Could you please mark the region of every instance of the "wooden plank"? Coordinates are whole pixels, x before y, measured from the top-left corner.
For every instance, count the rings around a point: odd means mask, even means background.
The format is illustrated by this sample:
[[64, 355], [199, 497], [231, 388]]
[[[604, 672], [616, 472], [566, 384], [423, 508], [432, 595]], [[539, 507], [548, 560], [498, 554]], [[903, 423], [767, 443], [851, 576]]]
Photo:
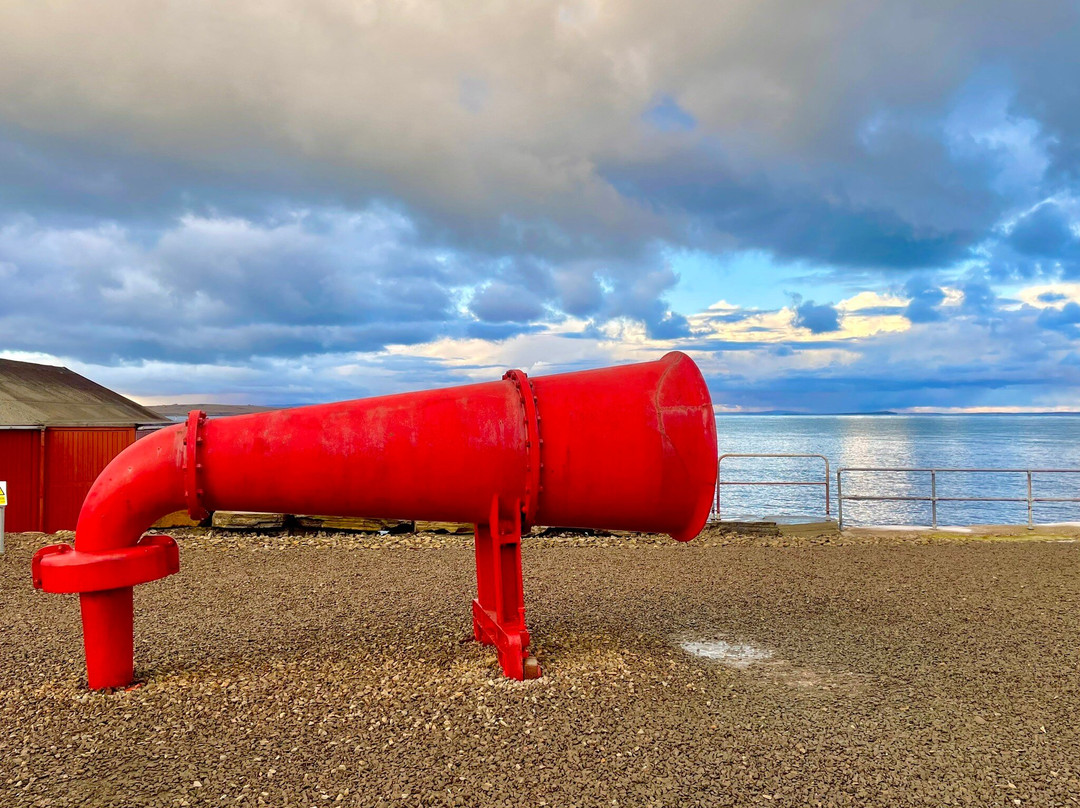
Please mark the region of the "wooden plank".
[[416, 521], [414, 524], [416, 533], [427, 532], [427, 533], [444, 532], [452, 534], [466, 534], [474, 532], [474, 525], [470, 523], [444, 522], [431, 521]]
[[357, 517], [314, 515], [296, 515], [294, 519], [297, 527], [306, 530], [313, 530], [378, 533], [382, 531], [395, 532], [411, 532], [413, 523], [407, 523], [400, 520], [392, 520]]
[[286, 516], [282, 514], [228, 511], [216, 511], [213, 515], [212, 524], [214, 528], [228, 529], [267, 530], [279, 530], [285, 527]]

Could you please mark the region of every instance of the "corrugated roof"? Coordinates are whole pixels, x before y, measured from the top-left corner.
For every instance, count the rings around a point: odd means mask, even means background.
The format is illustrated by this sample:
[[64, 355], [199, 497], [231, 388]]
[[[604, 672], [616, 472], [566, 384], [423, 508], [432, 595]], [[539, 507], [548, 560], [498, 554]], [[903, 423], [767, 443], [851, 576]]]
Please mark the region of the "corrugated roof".
[[0, 359], [0, 426], [128, 426], [146, 424], [168, 423], [168, 419], [66, 368]]

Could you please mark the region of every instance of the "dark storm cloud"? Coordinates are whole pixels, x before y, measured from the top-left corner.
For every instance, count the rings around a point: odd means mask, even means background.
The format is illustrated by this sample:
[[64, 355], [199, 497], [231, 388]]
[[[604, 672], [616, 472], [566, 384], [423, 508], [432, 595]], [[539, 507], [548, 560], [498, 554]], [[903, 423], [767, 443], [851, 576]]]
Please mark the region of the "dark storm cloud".
[[[635, 256], [650, 241], [751, 244], [783, 255], [854, 266], [921, 267], [951, 261], [982, 239], [1005, 212], [1075, 179], [1078, 126], [1074, 91], [1076, 3], [928, 5], [915, 14], [907, 4], [838, 0], [810, 5], [784, 0], [753, 4], [644, 2], [610, 7], [581, 2], [466, 8], [450, 4], [285, 2], [289, 13], [265, 14], [254, 0], [221, 7], [195, 2], [169, 11], [116, 1], [46, 13], [36, 4], [10, 3], [0, 12], [0, 126], [48, 138], [45, 174], [64, 163], [89, 169], [68, 193], [74, 199], [97, 183], [104, 208], [129, 206], [132, 192], [118, 198], [109, 189], [145, 187], [145, 199], [176, 197], [186, 169], [196, 197], [233, 185], [237, 196], [282, 193], [316, 204], [364, 205], [373, 198], [398, 202], [435, 237], [476, 251], [536, 253], [561, 262], [585, 255]], [[39, 193], [24, 177], [22, 196]]]
[[1068, 300], [1067, 296], [1061, 293], [1051, 292], [1046, 292], [1038, 295], [1037, 298], [1040, 302], [1047, 304], [1051, 304]]
[[580, 317], [587, 317], [597, 312], [603, 303], [604, 295], [603, 289], [597, 277], [595, 268], [587, 266], [569, 266], [555, 274], [555, 278], [561, 309], [568, 314]]
[[1075, 278], [1080, 276], [1080, 194], [1072, 197], [1045, 200], [1014, 219], [1005, 232], [989, 239], [985, 248], [987, 272], [991, 280], [1005, 282], [1037, 279]]
[[438, 256], [411, 242], [409, 222], [391, 211], [376, 208], [359, 215], [330, 212], [258, 226], [244, 220], [188, 217], [147, 245], [115, 225], [79, 229], [43, 227], [29, 219], [0, 228], [0, 267], [4, 267], [3, 295], [0, 299], [0, 343], [8, 350], [41, 351], [98, 362], [134, 357], [181, 361], [217, 361], [255, 355], [295, 356], [320, 351], [376, 351], [388, 344], [410, 344], [430, 340], [455, 328], [451, 289], [471, 276], [467, 271], [458, 274]]
[[518, 322], [500, 322], [496, 323], [486, 322], [473, 322], [465, 325], [464, 331], [465, 337], [495, 341], [506, 339], [524, 334], [535, 333], [540, 330], [539, 326], [526, 324]]
[[489, 323], [526, 322], [537, 319], [545, 312], [540, 302], [523, 288], [517, 288], [498, 281], [488, 285], [473, 296], [470, 306], [471, 310], [481, 321]]
[[794, 325], [806, 328], [815, 334], [836, 331], [839, 327], [840, 314], [836, 308], [829, 304], [816, 304], [811, 300], [803, 302], [797, 298], [795, 306], [795, 314]]
[[998, 312], [999, 298], [986, 278], [980, 275], [974, 275], [961, 282], [959, 289], [963, 296], [961, 307], [962, 313], [970, 315], [980, 319], [990, 317]]
[[170, 226], [178, 217], [190, 213], [208, 215], [226, 210], [230, 215], [257, 218], [288, 211], [307, 204], [347, 206], [358, 203], [366, 207], [370, 195], [358, 188], [334, 180], [332, 173], [319, 166], [301, 162], [253, 145], [197, 160], [153, 153], [120, 135], [88, 137], [29, 130], [5, 123], [0, 113], [0, 215], [15, 213], [53, 223], [79, 224], [110, 219], [153, 231]]
[[839, 198], [817, 185], [807, 186], [790, 178], [749, 175], [715, 162], [712, 156], [687, 154], [654, 164], [609, 166], [604, 174], [623, 195], [666, 213], [673, 229], [666, 237], [712, 248], [733, 237], [742, 249], [764, 249], [783, 259], [800, 259], [843, 267], [887, 269], [907, 269], [948, 264], [964, 256], [996, 220], [998, 211], [981, 203], [986, 212], [976, 219], [971, 214], [971, 199], [959, 206], [967, 214], [951, 221], [928, 210], [914, 220], [904, 217], [884, 198], [873, 208], [856, 199]]
[[1047, 202], [1019, 220], [1013, 228], [1006, 243], [1018, 254], [1046, 271], [1048, 263], [1050, 272], [1059, 268], [1063, 277], [1072, 278], [1080, 275], [1080, 236], [1074, 228], [1074, 222], [1061, 206], [1052, 202]]
[[1019, 253], [1037, 258], [1055, 258], [1076, 247], [1079, 239], [1070, 229], [1070, 221], [1061, 208], [1052, 202], [1039, 206], [1017, 222], [1009, 236], [1008, 243]]
[[1037, 321], [1040, 327], [1050, 330], [1058, 331], [1070, 336], [1080, 335], [1080, 306], [1075, 302], [1069, 302], [1059, 309], [1053, 308], [1044, 309], [1040, 314]]
[[924, 276], [918, 275], [908, 280], [904, 287], [904, 291], [910, 301], [904, 312], [905, 316], [914, 323], [924, 323], [933, 322], [941, 319], [942, 315], [939, 307], [945, 299], [945, 294], [938, 283]]
[[623, 274], [607, 278], [613, 287], [606, 297], [606, 317], [626, 316], [645, 323], [648, 335], [654, 339], [670, 340], [690, 335], [687, 319], [679, 313], [670, 312], [662, 295], [677, 282], [678, 278], [670, 268]]

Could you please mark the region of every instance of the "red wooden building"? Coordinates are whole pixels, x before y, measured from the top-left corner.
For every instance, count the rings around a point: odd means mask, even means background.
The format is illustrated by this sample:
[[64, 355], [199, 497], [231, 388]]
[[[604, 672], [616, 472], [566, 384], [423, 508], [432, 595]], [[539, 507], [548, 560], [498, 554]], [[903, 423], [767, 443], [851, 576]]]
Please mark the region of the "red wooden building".
[[0, 479], [8, 482], [7, 530], [11, 532], [73, 530], [83, 501], [98, 473], [123, 449], [135, 440], [138, 427], [168, 423], [162, 416], [66, 368], [0, 359]]

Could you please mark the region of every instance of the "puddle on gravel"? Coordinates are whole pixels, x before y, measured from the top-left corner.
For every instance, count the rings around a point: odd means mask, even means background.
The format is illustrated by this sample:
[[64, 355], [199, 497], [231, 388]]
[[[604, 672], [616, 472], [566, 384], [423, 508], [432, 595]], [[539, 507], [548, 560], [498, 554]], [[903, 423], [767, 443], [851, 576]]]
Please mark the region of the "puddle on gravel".
[[771, 650], [757, 647], [749, 644], [739, 644], [729, 643], [721, 640], [711, 641], [686, 641], [680, 642], [680, 647], [685, 651], [693, 655], [716, 661], [723, 665], [741, 670], [744, 670], [753, 664], [762, 662], [771, 658], [774, 654]]
[[676, 640], [676, 644], [686, 653], [716, 662], [725, 667], [752, 674], [793, 688], [823, 690], [850, 690], [855, 686], [859, 677], [848, 673], [819, 671], [807, 666], [799, 666], [777, 655], [770, 649], [746, 643], [736, 643], [718, 639], [706, 640], [682, 639]]

